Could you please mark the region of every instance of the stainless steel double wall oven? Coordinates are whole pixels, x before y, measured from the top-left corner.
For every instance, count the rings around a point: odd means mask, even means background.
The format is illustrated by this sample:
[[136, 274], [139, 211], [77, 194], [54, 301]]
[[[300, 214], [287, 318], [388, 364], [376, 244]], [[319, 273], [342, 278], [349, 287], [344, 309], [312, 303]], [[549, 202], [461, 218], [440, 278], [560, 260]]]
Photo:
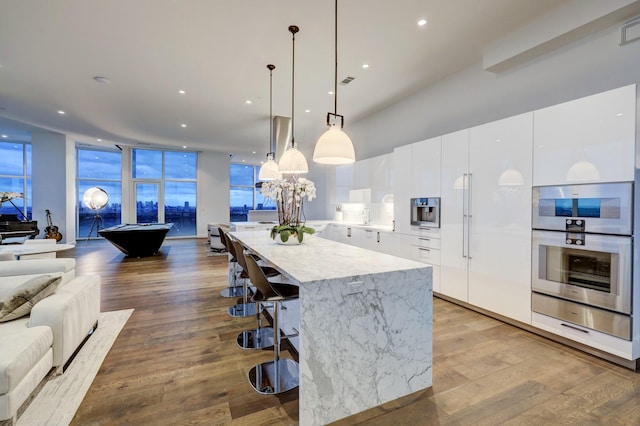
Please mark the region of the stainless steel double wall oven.
[[633, 237], [633, 182], [533, 187], [532, 307], [533, 311], [566, 321], [563, 325], [570, 328], [579, 325], [622, 338], [631, 340]]

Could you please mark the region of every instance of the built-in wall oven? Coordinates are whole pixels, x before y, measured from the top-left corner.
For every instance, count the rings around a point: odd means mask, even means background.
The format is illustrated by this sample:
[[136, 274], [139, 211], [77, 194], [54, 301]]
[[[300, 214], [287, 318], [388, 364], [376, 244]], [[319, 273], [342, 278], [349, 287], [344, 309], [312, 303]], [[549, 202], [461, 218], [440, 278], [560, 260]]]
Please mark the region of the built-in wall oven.
[[532, 274], [532, 310], [537, 312], [630, 340], [631, 336], [632, 292], [632, 230], [633, 182], [535, 187], [533, 191]]

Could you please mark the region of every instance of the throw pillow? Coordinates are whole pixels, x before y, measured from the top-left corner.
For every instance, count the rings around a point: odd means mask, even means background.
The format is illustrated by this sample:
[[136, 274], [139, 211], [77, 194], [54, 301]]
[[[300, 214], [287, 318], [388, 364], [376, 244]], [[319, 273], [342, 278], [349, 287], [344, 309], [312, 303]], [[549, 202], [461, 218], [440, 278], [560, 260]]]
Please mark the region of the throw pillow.
[[35, 304], [54, 293], [61, 281], [61, 276], [40, 275], [32, 278], [15, 288], [12, 294], [8, 296], [5, 300], [0, 301], [0, 322], [5, 322], [28, 315]]

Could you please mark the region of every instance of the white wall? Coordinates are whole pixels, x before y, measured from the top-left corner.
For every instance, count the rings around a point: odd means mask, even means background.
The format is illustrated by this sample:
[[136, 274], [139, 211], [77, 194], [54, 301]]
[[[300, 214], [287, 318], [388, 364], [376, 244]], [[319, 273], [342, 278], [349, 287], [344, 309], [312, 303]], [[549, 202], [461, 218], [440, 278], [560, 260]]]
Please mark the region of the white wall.
[[229, 223], [229, 205], [230, 197], [229, 193], [230, 177], [229, 170], [230, 158], [228, 154], [223, 154], [211, 152], [200, 152], [198, 158], [198, 168], [197, 177], [198, 181], [197, 232], [198, 237], [207, 237], [207, 223]]
[[68, 141], [66, 135], [47, 131], [32, 133], [32, 195], [33, 199], [32, 210], [33, 220], [37, 220], [40, 233], [37, 238], [44, 238], [47, 222], [45, 210], [50, 210], [54, 224], [58, 227], [63, 236], [62, 242], [75, 243], [75, 152], [72, 142]]
[[455, 131], [626, 85], [640, 82], [640, 41], [619, 47], [620, 29], [616, 26], [607, 29], [512, 69], [496, 74], [483, 70], [481, 62], [434, 85], [388, 108], [355, 123], [350, 126], [350, 135], [355, 145], [358, 160], [390, 152], [395, 147], [449, 133]]

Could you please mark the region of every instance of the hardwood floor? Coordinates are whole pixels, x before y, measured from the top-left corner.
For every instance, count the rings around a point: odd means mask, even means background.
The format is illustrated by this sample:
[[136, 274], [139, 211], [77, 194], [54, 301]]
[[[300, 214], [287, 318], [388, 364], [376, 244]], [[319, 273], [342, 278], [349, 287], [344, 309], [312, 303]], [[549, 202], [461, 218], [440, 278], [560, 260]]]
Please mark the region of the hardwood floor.
[[[63, 253], [69, 257], [77, 257], [77, 274], [96, 273], [102, 275], [102, 311], [136, 308], [133, 314], [108, 355], [74, 419], [72, 425], [236, 425], [290, 425], [298, 423], [297, 389], [278, 397], [258, 395], [248, 384], [246, 374], [250, 367], [271, 357], [272, 351], [243, 351], [236, 346], [235, 337], [240, 331], [254, 326], [254, 318], [236, 319], [227, 316], [225, 309], [235, 301], [220, 297], [219, 292], [226, 284], [226, 257], [206, 257], [203, 240], [166, 240], [159, 256], [129, 260], [105, 241], [79, 242], [76, 249]], [[525, 425], [561, 424], [592, 425], [640, 425], [640, 375], [586, 354], [563, 346], [442, 300], [434, 299], [434, 367], [432, 388], [380, 406], [335, 423], [339, 425], [371, 424], [380, 425], [491, 425], [502, 424]]]

